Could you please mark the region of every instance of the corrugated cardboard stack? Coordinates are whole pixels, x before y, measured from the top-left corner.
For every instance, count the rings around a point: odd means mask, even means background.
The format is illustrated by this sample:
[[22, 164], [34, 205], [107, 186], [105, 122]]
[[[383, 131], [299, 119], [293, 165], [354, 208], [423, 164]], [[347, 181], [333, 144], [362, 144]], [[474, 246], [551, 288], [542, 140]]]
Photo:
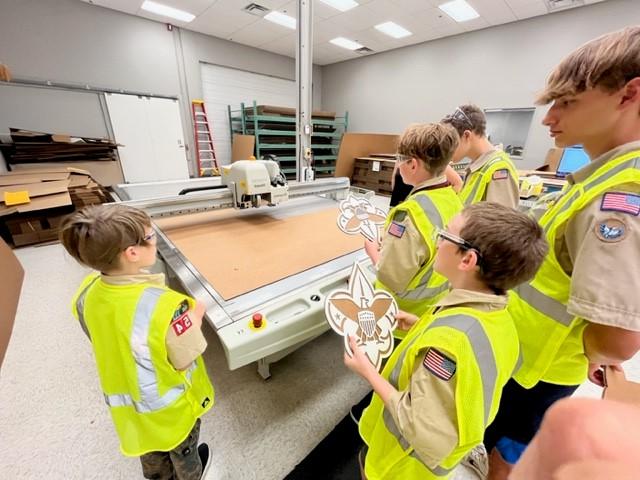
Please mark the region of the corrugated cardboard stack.
[[77, 168], [52, 166], [48, 167], [27, 169], [0, 175], [0, 234], [15, 246], [20, 246], [49, 241], [57, 239], [58, 229], [63, 217], [72, 212], [87, 205], [103, 203], [113, 201], [107, 191], [93, 180], [89, 172]]
[[395, 155], [389, 154], [372, 154], [365, 157], [356, 157], [355, 159], [352, 180], [352, 185], [371, 190], [380, 195], [390, 196], [392, 192], [391, 182], [395, 163]]

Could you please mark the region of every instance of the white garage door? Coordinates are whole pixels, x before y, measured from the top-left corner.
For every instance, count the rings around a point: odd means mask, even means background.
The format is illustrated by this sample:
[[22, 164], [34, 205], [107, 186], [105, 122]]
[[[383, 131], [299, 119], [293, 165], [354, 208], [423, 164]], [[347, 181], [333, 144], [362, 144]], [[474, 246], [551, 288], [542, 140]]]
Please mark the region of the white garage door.
[[213, 130], [216, 156], [220, 164], [230, 164], [231, 152], [231, 142], [227, 106], [231, 105], [232, 110], [239, 110], [242, 102], [247, 106], [251, 106], [254, 99], [258, 104], [271, 105], [295, 108], [297, 95], [295, 81], [258, 74], [230, 68], [201, 63], [201, 75], [203, 86], [203, 94], [208, 118]]

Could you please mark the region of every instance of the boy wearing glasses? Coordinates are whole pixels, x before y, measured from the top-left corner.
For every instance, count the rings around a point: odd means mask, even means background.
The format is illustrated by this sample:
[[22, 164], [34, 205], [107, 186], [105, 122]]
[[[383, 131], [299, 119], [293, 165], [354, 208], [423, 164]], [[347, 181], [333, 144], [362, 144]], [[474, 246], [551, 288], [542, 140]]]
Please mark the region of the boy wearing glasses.
[[[443, 228], [462, 208], [462, 204], [446, 179], [445, 170], [458, 143], [458, 135], [452, 127], [435, 123], [410, 125], [399, 138], [397, 168], [404, 182], [413, 186], [409, 198], [389, 211], [380, 248], [373, 242], [365, 241], [365, 248], [377, 269], [377, 287], [386, 289], [394, 296], [400, 309], [420, 316], [431, 305], [446, 292], [448, 286], [445, 278], [433, 271], [433, 262], [435, 253], [434, 228]], [[401, 339], [405, 332], [396, 330], [395, 335]]]
[[462, 202], [465, 206], [482, 201], [490, 201], [514, 208], [518, 208], [519, 198], [519, 181], [517, 172], [509, 156], [502, 150], [492, 145], [486, 135], [486, 117], [480, 108], [474, 105], [463, 105], [456, 108], [453, 114], [446, 116], [441, 122], [454, 126], [460, 137], [460, 143], [453, 156], [452, 162], [456, 163], [467, 157], [471, 159], [471, 163], [466, 170], [463, 186], [459, 194]]
[[567, 187], [539, 219], [551, 249], [540, 269], [532, 280], [516, 288], [510, 298], [509, 307], [521, 339], [523, 363], [507, 386], [496, 421], [487, 432], [485, 444], [489, 453], [490, 479], [507, 478], [511, 468], [538, 430], [546, 410], [559, 399], [570, 396], [586, 378], [602, 386], [602, 365], [618, 367], [620, 363], [633, 357], [640, 348], [640, 310], [638, 257], [640, 250], [640, 27], [634, 26], [602, 36], [583, 45], [566, 57], [552, 72], [537, 102], [551, 105], [543, 121], [559, 148], [581, 143], [591, 159], [590, 163], [569, 176]]
[[121, 205], [88, 206], [66, 218], [60, 228], [60, 239], [66, 251], [80, 263], [97, 271], [83, 281], [72, 303], [72, 310], [92, 344], [102, 390], [119, 438], [122, 453], [128, 456], [140, 456], [144, 477], [150, 479], [198, 480], [203, 477], [205, 467], [210, 464], [208, 445], [198, 443], [201, 416], [213, 406], [214, 392], [201, 356], [207, 345], [200, 329], [205, 306], [193, 299], [166, 287], [163, 274], [152, 274], [147, 271], [156, 261], [156, 241], [150, 218], [144, 211]]
[[438, 243], [434, 269], [449, 280], [452, 290], [437, 303], [435, 309], [420, 318], [404, 315], [401, 323], [406, 327], [414, 324], [379, 374], [353, 340], [349, 339], [353, 357], [345, 353], [344, 362], [352, 370], [371, 383], [376, 394], [360, 419], [359, 429], [366, 446], [360, 457], [362, 471], [368, 480], [389, 479], [446, 479], [467, 453], [482, 442], [484, 431], [496, 415], [503, 387], [514, 372], [519, 358], [519, 345], [517, 332], [507, 308], [507, 290], [531, 278], [541, 264], [547, 249], [543, 231], [533, 218], [496, 203], [482, 202], [466, 208], [450, 222], [446, 230], [437, 230]]

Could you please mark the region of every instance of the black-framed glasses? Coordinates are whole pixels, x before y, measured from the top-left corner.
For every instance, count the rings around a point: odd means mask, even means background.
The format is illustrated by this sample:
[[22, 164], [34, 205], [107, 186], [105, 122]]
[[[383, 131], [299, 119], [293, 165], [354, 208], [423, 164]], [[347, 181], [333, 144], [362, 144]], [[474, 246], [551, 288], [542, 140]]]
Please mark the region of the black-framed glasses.
[[436, 240], [444, 240], [454, 244], [460, 248], [466, 251], [472, 250], [476, 253], [477, 259], [477, 265], [481, 267], [483, 260], [480, 250], [469, 242], [460, 237], [440, 228], [435, 228], [434, 235]]
[[474, 126], [471, 120], [465, 112], [459, 107], [457, 107], [452, 114], [445, 117], [445, 120], [454, 120], [462, 122], [467, 126], [469, 130], [473, 130]]

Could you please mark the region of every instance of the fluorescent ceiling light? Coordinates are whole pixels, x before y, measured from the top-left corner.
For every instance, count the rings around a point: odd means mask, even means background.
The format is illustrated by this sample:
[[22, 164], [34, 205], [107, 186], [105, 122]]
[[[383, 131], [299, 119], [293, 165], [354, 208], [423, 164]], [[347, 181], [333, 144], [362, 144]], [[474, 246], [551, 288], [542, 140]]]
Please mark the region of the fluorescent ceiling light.
[[389, 21], [375, 26], [375, 29], [387, 35], [397, 39], [406, 37], [412, 35], [412, 32], [411, 32], [397, 24], [393, 22]]
[[276, 11], [272, 11], [263, 17], [263, 18], [272, 22], [291, 29], [296, 29], [296, 19], [288, 15]]
[[363, 45], [351, 40], [347, 39], [343, 37], [338, 37], [329, 41], [333, 44], [349, 50], [356, 50], [364, 47]]
[[352, 0], [319, 0], [322, 2], [342, 12], [347, 11], [359, 5], [356, 1]]
[[444, 12], [457, 22], [462, 22], [477, 18], [479, 17], [478, 12], [464, 0], [455, 0], [442, 4], [438, 8]]
[[148, 0], [145, 0], [140, 9], [163, 16], [171, 18], [185, 22], [190, 22], [196, 17], [193, 14], [180, 10]]

